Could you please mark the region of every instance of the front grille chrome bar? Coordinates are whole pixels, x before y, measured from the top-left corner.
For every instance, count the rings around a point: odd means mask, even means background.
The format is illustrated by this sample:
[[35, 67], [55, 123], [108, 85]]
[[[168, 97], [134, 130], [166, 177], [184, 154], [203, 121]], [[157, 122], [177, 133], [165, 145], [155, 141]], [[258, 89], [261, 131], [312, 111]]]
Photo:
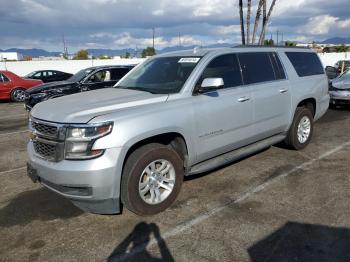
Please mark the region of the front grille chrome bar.
[[31, 138], [34, 147], [35, 155], [45, 160], [54, 162], [58, 162], [64, 159], [64, 143], [67, 129], [65, 125], [61, 124], [53, 123], [40, 120], [30, 117], [29, 122], [29, 127], [32, 133]]

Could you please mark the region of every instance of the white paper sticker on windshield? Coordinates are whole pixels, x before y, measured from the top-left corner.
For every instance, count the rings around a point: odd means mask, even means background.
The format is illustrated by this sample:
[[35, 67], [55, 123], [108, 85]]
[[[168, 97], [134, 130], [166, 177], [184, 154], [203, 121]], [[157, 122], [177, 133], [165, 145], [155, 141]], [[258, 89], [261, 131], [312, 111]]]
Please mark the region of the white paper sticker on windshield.
[[187, 58], [182, 58], [177, 62], [180, 63], [199, 63], [197, 62], [201, 59], [197, 57], [185, 57]]

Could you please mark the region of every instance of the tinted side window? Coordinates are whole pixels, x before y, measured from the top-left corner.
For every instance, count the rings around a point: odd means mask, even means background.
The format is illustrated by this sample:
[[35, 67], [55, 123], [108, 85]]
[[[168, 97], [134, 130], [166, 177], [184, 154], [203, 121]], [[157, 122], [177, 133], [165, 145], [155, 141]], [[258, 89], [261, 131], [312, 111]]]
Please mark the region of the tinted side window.
[[10, 81], [4, 74], [0, 74], [0, 81], [3, 82], [9, 82]]
[[274, 70], [275, 74], [275, 78], [278, 80], [282, 79], [286, 79], [286, 77], [284, 69], [280, 60], [277, 54], [275, 53], [270, 53], [270, 57]]
[[118, 80], [120, 79], [130, 71], [130, 69], [126, 68], [120, 68], [116, 69], [112, 69], [112, 80]]
[[299, 77], [315, 75], [321, 74], [325, 74], [324, 73], [323, 67], [316, 53], [300, 52], [286, 52], [287, 57], [288, 57], [295, 69]]
[[223, 78], [224, 82], [224, 88], [239, 86], [243, 84], [242, 81], [240, 69], [239, 64], [237, 58], [235, 54], [226, 54], [228, 55], [223, 55], [216, 58], [211, 61], [205, 69], [202, 74], [202, 75], [197, 84], [200, 86], [202, 82], [205, 78]]
[[238, 55], [239, 61], [242, 69], [244, 84], [250, 84], [275, 80], [275, 75], [269, 55], [269, 53], [265, 52], [260, 52], [258, 53], [239, 53]]

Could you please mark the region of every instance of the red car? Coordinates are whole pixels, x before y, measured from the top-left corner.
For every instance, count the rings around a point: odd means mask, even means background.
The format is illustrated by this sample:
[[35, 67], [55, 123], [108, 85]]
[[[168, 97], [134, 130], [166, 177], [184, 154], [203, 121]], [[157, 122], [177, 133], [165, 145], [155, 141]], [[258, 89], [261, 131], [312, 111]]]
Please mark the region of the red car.
[[6, 100], [10, 99], [15, 102], [19, 102], [24, 101], [25, 97], [25, 90], [33, 87], [36, 86], [43, 84], [44, 83], [40, 80], [31, 80], [22, 78], [13, 73], [9, 71], [1, 71], [0, 69], [0, 100]]

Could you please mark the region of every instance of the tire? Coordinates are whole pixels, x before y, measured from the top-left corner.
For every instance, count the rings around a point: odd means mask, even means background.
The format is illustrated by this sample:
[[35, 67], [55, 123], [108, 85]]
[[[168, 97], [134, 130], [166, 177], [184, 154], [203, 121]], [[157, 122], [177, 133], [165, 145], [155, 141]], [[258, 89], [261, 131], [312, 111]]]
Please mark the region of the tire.
[[[285, 144], [289, 147], [295, 150], [301, 150], [305, 148], [310, 142], [313, 134], [313, 115], [310, 109], [305, 107], [298, 107], [296, 110], [294, 117], [293, 122], [288, 132], [287, 136], [285, 140]], [[309, 128], [305, 128], [308, 126], [307, 123], [308, 120]], [[303, 127], [305, 132], [302, 132]], [[298, 130], [300, 131], [299, 136], [298, 134]], [[299, 129], [299, 125], [301, 125], [300, 128], [302, 129]]]
[[[128, 158], [125, 164], [122, 177], [121, 192], [121, 200], [126, 208], [137, 215], [144, 216], [154, 215], [165, 210], [173, 203], [180, 191], [184, 176], [184, 170], [183, 161], [179, 155], [170, 147], [160, 144], [153, 143], [141, 147], [135, 150]], [[149, 173], [145, 172], [146, 168], [151, 167], [155, 161], [155, 166], [153, 166], [155, 171], [149, 174], [151, 169], [147, 169]], [[152, 196], [151, 192], [153, 189], [153, 196], [157, 189], [158, 185], [158, 199], [154, 197], [152, 202]], [[169, 166], [169, 171], [163, 176], [156, 170], [161, 170], [165, 171]], [[169, 188], [165, 189], [161, 186], [159, 186], [160, 181], [155, 179], [162, 179], [161, 184], [165, 185]], [[165, 169], [161, 169], [164, 165], [161, 163], [171, 163], [165, 166]], [[148, 192], [145, 194], [141, 194], [142, 188]], [[157, 175], [159, 176], [156, 178], [150, 178]], [[175, 180], [173, 183], [167, 182]], [[161, 201], [160, 201], [162, 197], [165, 198]], [[155, 181], [155, 185], [151, 183]], [[168, 189], [172, 187], [172, 191]], [[145, 188], [142, 186], [146, 184]], [[147, 190], [148, 186], [149, 193]], [[160, 162], [161, 160], [165, 162]]]
[[21, 88], [16, 88], [12, 90], [10, 95], [11, 101], [16, 102], [23, 102], [25, 99], [25, 89]]

